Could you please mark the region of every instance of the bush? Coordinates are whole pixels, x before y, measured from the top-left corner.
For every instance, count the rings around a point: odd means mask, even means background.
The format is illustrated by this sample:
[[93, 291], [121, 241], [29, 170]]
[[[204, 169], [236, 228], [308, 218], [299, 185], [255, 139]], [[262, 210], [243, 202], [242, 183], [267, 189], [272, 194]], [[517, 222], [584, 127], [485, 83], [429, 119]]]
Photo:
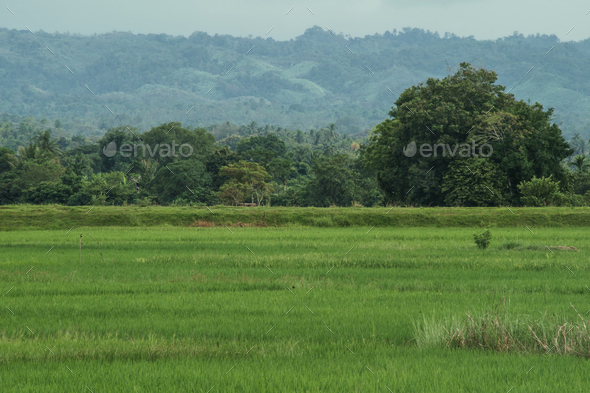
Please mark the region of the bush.
[[588, 204], [584, 196], [575, 194], [563, 194], [559, 193], [554, 201], [554, 205], [559, 206], [578, 207], [587, 206]]
[[563, 196], [559, 191], [559, 183], [552, 180], [550, 175], [548, 178], [543, 177], [539, 178], [534, 177], [529, 182], [521, 182], [518, 187], [522, 195], [521, 201], [524, 205], [534, 207], [539, 207], [558, 204], [562, 202]]
[[72, 189], [71, 187], [60, 182], [40, 182], [37, 186], [31, 187], [23, 192], [23, 202], [34, 204], [66, 204], [72, 194]]
[[72, 195], [68, 200], [67, 205], [70, 206], [87, 206], [93, 203], [93, 197], [91, 193], [87, 190], [82, 190]]
[[489, 230], [487, 230], [481, 234], [474, 234], [474, 239], [476, 244], [479, 249], [485, 249], [489, 246], [490, 242], [492, 236]]
[[137, 200], [137, 206], [142, 207], [147, 207], [152, 205], [153, 203], [152, 198], [148, 197], [144, 197]]

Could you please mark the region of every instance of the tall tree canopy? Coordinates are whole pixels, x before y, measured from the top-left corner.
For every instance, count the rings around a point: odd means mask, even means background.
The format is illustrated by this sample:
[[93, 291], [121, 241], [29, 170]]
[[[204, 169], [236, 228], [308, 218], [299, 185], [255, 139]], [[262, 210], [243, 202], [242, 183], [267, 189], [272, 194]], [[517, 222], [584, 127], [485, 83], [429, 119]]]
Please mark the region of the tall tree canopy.
[[[513, 95], [504, 92], [504, 86], [494, 84], [497, 78], [497, 73], [481, 68], [474, 68], [468, 63], [461, 63], [457, 72], [442, 79], [431, 78], [419, 85], [410, 87], [402, 93], [389, 114], [391, 118], [376, 126], [365, 156], [367, 164], [376, 171], [379, 185], [385, 193], [388, 202], [427, 205], [455, 205], [471, 199], [462, 194], [465, 185], [451, 183], [455, 176], [448, 173], [451, 167], [456, 174], [461, 165], [467, 166], [469, 158], [483, 158], [490, 161], [484, 167], [498, 176], [503, 189], [496, 190], [502, 198], [475, 198], [483, 204], [506, 200], [517, 203], [521, 194], [516, 185], [535, 176], [551, 176], [558, 181], [565, 178], [566, 172], [560, 162], [574, 152], [565, 141], [558, 126], [552, 123], [552, 109], [546, 110], [539, 103], [531, 104], [515, 100]], [[475, 184], [488, 184], [490, 180], [484, 171], [475, 171], [470, 181]], [[413, 146], [413, 141], [416, 154], [407, 153]]]

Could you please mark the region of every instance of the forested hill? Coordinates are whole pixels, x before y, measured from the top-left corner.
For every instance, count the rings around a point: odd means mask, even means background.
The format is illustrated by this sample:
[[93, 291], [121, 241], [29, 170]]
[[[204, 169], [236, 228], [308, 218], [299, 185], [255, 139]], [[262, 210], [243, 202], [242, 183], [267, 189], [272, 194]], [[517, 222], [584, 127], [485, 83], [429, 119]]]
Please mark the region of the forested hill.
[[463, 61], [494, 70], [499, 74], [498, 83], [505, 85], [519, 99], [538, 101], [546, 107], [554, 107], [556, 118], [567, 139], [577, 131], [587, 138], [590, 130], [586, 114], [590, 112], [590, 40], [562, 44], [555, 36], [523, 36], [518, 34], [494, 41], [482, 41], [409, 29], [353, 39], [315, 26], [294, 40], [286, 41], [193, 33], [190, 37], [116, 32], [108, 34], [85, 36], [0, 29], [0, 113], [61, 120], [66, 130], [86, 133], [126, 124], [148, 130], [155, 124], [176, 120], [188, 125], [203, 126], [230, 121], [236, 124], [260, 123], [305, 130], [335, 123], [340, 132], [351, 134], [371, 127], [385, 118], [394, 101], [403, 90], [430, 77], [444, 77]]

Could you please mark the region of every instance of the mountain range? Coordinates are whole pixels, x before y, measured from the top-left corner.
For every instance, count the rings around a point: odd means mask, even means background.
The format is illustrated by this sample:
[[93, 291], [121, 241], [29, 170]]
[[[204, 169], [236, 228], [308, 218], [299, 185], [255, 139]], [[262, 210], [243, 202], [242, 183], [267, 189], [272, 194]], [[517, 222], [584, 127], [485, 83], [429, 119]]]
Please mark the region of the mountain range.
[[408, 28], [357, 38], [347, 36], [316, 26], [290, 41], [276, 41], [271, 38], [213, 35], [197, 32], [188, 37], [159, 34], [135, 34], [120, 32], [88, 36], [0, 29], [0, 113], [12, 116], [59, 119], [69, 133], [100, 134], [109, 128], [126, 124], [147, 130], [160, 123], [178, 121], [191, 126], [207, 126], [229, 121], [235, 124], [247, 124], [253, 121], [285, 128], [306, 130], [334, 123], [340, 133], [354, 134], [371, 128], [388, 117], [388, 112], [402, 91], [431, 77], [441, 78], [452, 72], [463, 61], [497, 71], [498, 82], [518, 98], [555, 108], [555, 118], [567, 139], [576, 133], [590, 138], [590, 82], [586, 74], [590, 68], [590, 39], [577, 42], [560, 42], [556, 36], [538, 35], [526, 37], [516, 32], [511, 36], [495, 40], [481, 40]]

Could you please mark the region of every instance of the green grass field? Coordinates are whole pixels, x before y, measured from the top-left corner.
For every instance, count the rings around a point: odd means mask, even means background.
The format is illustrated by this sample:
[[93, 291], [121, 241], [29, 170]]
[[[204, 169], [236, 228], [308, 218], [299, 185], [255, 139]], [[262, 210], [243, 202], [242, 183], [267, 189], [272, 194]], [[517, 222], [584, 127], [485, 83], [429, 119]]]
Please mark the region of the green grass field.
[[[270, 227], [77, 227], [60, 230], [20, 230], [0, 232], [0, 286], [2, 301], [0, 340], [0, 392], [89, 392], [206, 392], [227, 391], [252, 392], [305, 391], [451, 392], [584, 392], [590, 385], [589, 362], [584, 356], [518, 352], [500, 353], [486, 349], [449, 349], [442, 346], [418, 347], [415, 327], [428, 321], [443, 321], [504, 307], [508, 315], [533, 320], [544, 316], [574, 322], [577, 316], [570, 303], [583, 315], [590, 309], [590, 286], [589, 241], [587, 228], [542, 228], [530, 227], [492, 228], [492, 243], [486, 251], [475, 248], [473, 236], [480, 228], [374, 227], [323, 228], [302, 226]], [[579, 251], [550, 251], [544, 246], [575, 246]], [[79, 265], [79, 237], [82, 233], [82, 259]]]

